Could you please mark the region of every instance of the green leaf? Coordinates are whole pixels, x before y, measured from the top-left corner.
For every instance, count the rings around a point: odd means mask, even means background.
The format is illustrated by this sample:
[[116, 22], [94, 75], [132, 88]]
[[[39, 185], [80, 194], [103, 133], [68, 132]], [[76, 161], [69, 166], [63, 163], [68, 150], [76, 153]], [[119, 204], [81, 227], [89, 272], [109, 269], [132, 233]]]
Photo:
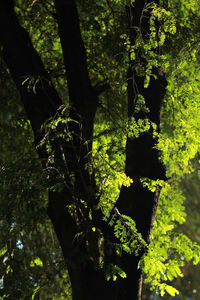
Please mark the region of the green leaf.
[[167, 285], [166, 286], [165, 288], [166, 290], [170, 296], [174, 297], [174, 296], [179, 294], [179, 291], [175, 288], [171, 286]]
[[30, 267], [35, 267], [36, 266], [43, 267], [43, 263], [41, 259], [38, 257], [36, 258], [30, 262]]
[[7, 247], [6, 246], [0, 250], [0, 257], [4, 255], [7, 251]]
[[36, 294], [40, 288], [40, 286], [37, 286], [34, 291], [32, 295], [32, 299], [35, 299]]

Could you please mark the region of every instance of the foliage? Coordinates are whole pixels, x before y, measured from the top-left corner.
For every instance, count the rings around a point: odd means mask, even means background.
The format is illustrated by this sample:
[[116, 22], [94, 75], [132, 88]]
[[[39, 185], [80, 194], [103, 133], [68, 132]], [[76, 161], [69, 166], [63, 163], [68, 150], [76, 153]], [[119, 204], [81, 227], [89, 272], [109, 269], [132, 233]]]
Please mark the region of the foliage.
[[[150, 190], [155, 190], [157, 186], [162, 186], [162, 193], [157, 217], [154, 228], [151, 242], [140, 263], [145, 273], [145, 281], [162, 296], [166, 293], [174, 297], [179, 292], [169, 283], [176, 278], [183, 276], [182, 269], [185, 263], [191, 261], [197, 265], [200, 261], [200, 247], [196, 238], [194, 242], [181, 232], [176, 231], [178, 226], [186, 221], [186, 212], [184, 206], [185, 198], [181, 190], [181, 183], [187, 175], [196, 171], [193, 162], [199, 151], [200, 132], [199, 69], [199, 31], [199, 4], [195, 1], [167, 1], [168, 5], [163, 0], [160, 7], [152, 4], [145, 8], [151, 11], [150, 31], [148, 39], [144, 40], [139, 31], [134, 48], [130, 47], [124, 12], [124, 3], [116, 0], [96, 2], [90, 0], [78, 2], [82, 33], [87, 51], [88, 63], [92, 84], [97, 86], [100, 81], [108, 80], [111, 88], [100, 96], [100, 103], [95, 121], [94, 136], [91, 169], [95, 171], [100, 201], [98, 207], [104, 214], [105, 221], [110, 223], [119, 242], [116, 246], [118, 256], [123, 251], [136, 254], [147, 245], [137, 231], [134, 221], [128, 216], [117, 214], [110, 220], [110, 213], [115, 204], [122, 186], [129, 187], [134, 180], [125, 174], [125, 152], [126, 136], [134, 138], [146, 132], [156, 135], [156, 126], [148, 119], [128, 120], [126, 108], [127, 104], [125, 75], [128, 61], [128, 51], [133, 61], [139, 51], [147, 63], [146, 67], [136, 64], [138, 74], [146, 76], [145, 87], [148, 87], [153, 68], [161, 66], [167, 77], [168, 82], [167, 91], [162, 110], [162, 131], [158, 138], [157, 148], [162, 151], [162, 161], [166, 166], [168, 179], [166, 183], [143, 178], [142, 183]], [[7, 68], [2, 61], [0, 85], [1, 89], [1, 97], [0, 136], [3, 141], [0, 146], [1, 157], [0, 162], [1, 171], [0, 255], [1, 265], [0, 269], [1, 283], [0, 293], [2, 297], [16, 297], [24, 299], [35, 299], [39, 297], [57, 299], [64, 299], [71, 296], [69, 279], [58, 244], [46, 215], [47, 192], [50, 188], [47, 174], [42, 169], [35, 152], [30, 124], [25, 115]], [[65, 104], [63, 108], [66, 114], [62, 113], [56, 118], [47, 122], [45, 130], [58, 138], [58, 126], [68, 122], [68, 96], [61, 49], [52, 1], [16, 1], [16, 11], [21, 23], [29, 32], [35, 47], [43, 59], [45, 66]], [[107, 265], [106, 280], [115, 280], [119, 277], [126, 278], [125, 272], [118, 265]], [[141, 94], [135, 110], [148, 112]], [[43, 141], [49, 153], [49, 160], [54, 157], [47, 139]], [[33, 89], [36, 82], [34, 78], [24, 78], [24, 85], [29, 79], [29, 86]], [[159, 35], [156, 34], [156, 21], [160, 22]], [[70, 139], [70, 135], [66, 135], [61, 138]]]

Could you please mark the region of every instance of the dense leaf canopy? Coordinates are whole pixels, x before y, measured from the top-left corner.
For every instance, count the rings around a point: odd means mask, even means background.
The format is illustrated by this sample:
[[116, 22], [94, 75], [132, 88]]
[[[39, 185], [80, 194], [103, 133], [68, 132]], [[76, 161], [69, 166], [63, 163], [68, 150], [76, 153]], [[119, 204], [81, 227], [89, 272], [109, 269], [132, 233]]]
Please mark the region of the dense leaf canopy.
[[[150, 27], [144, 35], [142, 24], [136, 29], [137, 35], [132, 43], [126, 9], [134, 6], [134, 2], [113, 0], [93, 1], [78, 0], [77, 5], [82, 36], [86, 50], [88, 70], [91, 84], [100, 95], [94, 124], [93, 147], [90, 153], [90, 159], [85, 165], [95, 177], [98, 203], [95, 209], [102, 212], [102, 220], [113, 231], [118, 241], [116, 251], [119, 257], [123, 251], [129, 255], [137, 255], [143, 247], [149, 248], [140, 259], [139, 266], [144, 272], [144, 281], [148, 287], [161, 295], [168, 294], [173, 297], [179, 293], [170, 281], [183, 276], [185, 263], [192, 261], [196, 266], [200, 261], [199, 231], [196, 224], [192, 223], [193, 227], [181, 224], [187, 222], [187, 212], [198, 214], [198, 203], [194, 203], [194, 211], [184, 207], [190, 200], [190, 186], [194, 185], [194, 190], [198, 189], [199, 181], [198, 177], [200, 141], [200, 58], [199, 54], [200, 34], [200, 6], [198, 1], [175, 0], [161, 1], [158, 7], [157, 1], [147, 2], [142, 14], [148, 14]], [[63, 174], [57, 174], [57, 169], [53, 170], [54, 163], [54, 152], [48, 138], [36, 142], [32, 130], [31, 123], [22, 104], [19, 92], [10, 75], [10, 71], [4, 59], [2, 42], [0, 61], [1, 65], [0, 82], [1, 109], [0, 120], [0, 194], [0, 297], [7, 299], [71, 299], [71, 287], [69, 277], [60, 246], [47, 214], [48, 193], [61, 190], [65, 179]], [[57, 115], [44, 124], [45, 136], [51, 136], [55, 139], [64, 137], [59, 132], [59, 125], [74, 122], [70, 115], [70, 99], [58, 25], [58, 19], [53, 1], [31, 0], [24, 1], [18, 0], [15, 4], [15, 12], [21, 25], [29, 34], [34, 47], [40, 55], [46, 70], [63, 103]], [[154, 146], [159, 151], [160, 159], [166, 167], [167, 180], [141, 176], [141, 185], [154, 193], [158, 186], [162, 188], [160, 202], [150, 244], [141, 236], [136, 223], [130, 216], [119, 214], [112, 215], [113, 208], [117, 202], [121, 189], [130, 189], [135, 179], [126, 171], [126, 139], [136, 139], [148, 132], [157, 140]], [[157, 79], [154, 70], [158, 68], [161, 75], [165, 74], [167, 82], [166, 92], [161, 109], [161, 131], [157, 130], [157, 125], [150, 119], [143, 95], [139, 95], [135, 109], [136, 117], [130, 117], [128, 110], [127, 83], [127, 70], [133, 62], [137, 77], [144, 77], [144, 89], [150, 86], [152, 78]], [[104, 268], [104, 257], [102, 253], [94, 263], [95, 267], [104, 269], [107, 281], [116, 281], [119, 277], [126, 278], [127, 274], [117, 265], [109, 264]], [[38, 78], [28, 73], [22, 80], [22, 85], [37, 94]], [[41, 147], [48, 153], [48, 167], [44, 168], [36, 150]], [[87, 215], [93, 232], [97, 231], [92, 209]], [[84, 240], [84, 229], [74, 236], [75, 243]], [[85, 199], [81, 199], [81, 206], [89, 210]], [[73, 213], [73, 205], [66, 203], [67, 209]], [[70, 140], [71, 136], [66, 134], [64, 138]], [[75, 179], [71, 173], [71, 183]], [[83, 141], [88, 144], [92, 141]]]

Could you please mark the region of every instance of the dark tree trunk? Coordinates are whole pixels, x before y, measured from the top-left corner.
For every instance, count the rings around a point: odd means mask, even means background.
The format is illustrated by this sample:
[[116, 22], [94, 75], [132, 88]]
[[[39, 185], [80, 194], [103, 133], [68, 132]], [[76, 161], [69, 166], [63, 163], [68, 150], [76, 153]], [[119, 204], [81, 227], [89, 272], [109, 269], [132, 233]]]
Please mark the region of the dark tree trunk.
[[[70, 104], [70, 118], [75, 121], [68, 122], [68, 127], [71, 134], [71, 139], [68, 143], [63, 139], [56, 138], [51, 141], [55, 154], [55, 168], [63, 172], [66, 163], [69, 171], [65, 171], [65, 183], [62, 190], [49, 193], [48, 213], [53, 225], [63, 252], [71, 281], [72, 287], [73, 300], [113, 299], [118, 300], [140, 299], [142, 278], [141, 271], [138, 267], [138, 263], [143, 253], [138, 256], [124, 254], [117, 258], [114, 252], [109, 256], [105, 253], [105, 262], [119, 265], [127, 274], [127, 279], [120, 279], [116, 282], [106, 282], [104, 271], [98, 266], [99, 252], [98, 242], [100, 237], [99, 232], [104, 234], [105, 240], [110, 238], [112, 244], [114, 237], [109, 226], [101, 220], [100, 212], [94, 211], [97, 203], [95, 179], [86, 167], [90, 159], [92, 143], [94, 119], [98, 102], [98, 91], [93, 88], [89, 78], [85, 50], [81, 35], [75, 0], [54, 0], [57, 13], [59, 29], [68, 84]], [[9, 68], [12, 77], [20, 93], [24, 107], [34, 132], [36, 146], [39, 145], [44, 136], [42, 125], [57, 114], [62, 103], [47, 73], [39, 56], [33, 47], [28, 34], [19, 24], [13, 8], [13, 2], [9, 0], [0, 0], [0, 38], [3, 48], [3, 57]], [[151, 133], [145, 133], [138, 138], [132, 139], [128, 137], [126, 148], [126, 174], [135, 181], [129, 188], [122, 188], [117, 204], [119, 211], [135, 220], [138, 230], [146, 241], [149, 242], [159, 198], [159, 188], [153, 193], [143, 187], [140, 181], [141, 176], [153, 179], [165, 179], [165, 170], [159, 160], [159, 152], [154, 147], [157, 141]], [[127, 75], [128, 89], [128, 115], [137, 119], [145, 117], [139, 113], [138, 116], [134, 109], [138, 94], [143, 96], [149, 109], [148, 118], [156, 124], [159, 132], [160, 118], [160, 109], [165, 90], [165, 80], [158, 68], [154, 69], [155, 78], [151, 77], [148, 88], [144, 88], [144, 77], [139, 77], [135, 71], [131, 60]], [[143, 36], [148, 32], [148, 18], [141, 24], [141, 15], [146, 1], [136, 0], [133, 6], [127, 7], [130, 20], [130, 36], [131, 44], [134, 45], [136, 37], [135, 26], [141, 26]], [[44, 169], [48, 169], [48, 154], [43, 147], [36, 147]], [[90, 209], [93, 211], [97, 229], [94, 234], [88, 215]], [[74, 215], [70, 214], [67, 207], [71, 203], [74, 207]], [[75, 239], [76, 234], [83, 230], [84, 234], [80, 240]], [[81, 199], [87, 203], [88, 209], [81, 206]], [[75, 179], [72, 186], [70, 177], [72, 173]], [[66, 128], [60, 125], [59, 130], [64, 132]], [[137, 86], [137, 93], [134, 91]]]
[[[91, 150], [94, 117], [97, 104], [97, 93], [91, 86], [86, 66], [86, 61], [85, 50], [81, 39], [77, 13], [74, 1], [65, 1], [69, 6], [60, 7], [57, 0], [57, 6], [59, 22], [59, 26], [63, 48], [65, 64], [70, 66], [67, 70], [67, 75], [70, 97], [71, 106], [70, 117], [79, 123], [69, 122], [68, 126], [73, 136], [73, 145], [64, 141], [54, 141], [53, 145], [55, 149], [57, 166], [61, 170], [64, 164], [61, 158], [63, 150], [67, 161], [70, 173], [75, 175], [75, 182], [73, 187], [69, 185], [65, 186], [62, 191], [49, 193], [48, 214], [52, 222], [62, 250], [70, 276], [72, 287], [73, 300], [112, 298], [110, 283], [107, 283], [102, 270], [94, 269], [92, 253], [85, 244], [86, 237], [81, 241], [76, 242], [75, 235], [81, 231], [85, 230], [89, 243], [94, 244], [93, 248], [97, 247], [98, 235], [91, 233], [91, 228], [90, 224], [81, 224], [82, 229], [78, 226], [76, 221], [66, 209], [66, 205], [75, 202], [75, 206], [81, 204], [77, 202], [82, 198], [92, 205], [96, 205], [94, 179], [85, 168], [85, 164], [88, 163], [88, 154]], [[6, 0], [0, 2], [0, 38], [3, 48], [3, 57], [9, 68], [12, 77], [20, 93], [24, 107], [31, 124], [34, 133], [36, 146], [38, 146], [44, 136], [42, 126], [49, 118], [53, 118], [57, 113], [62, 103], [47, 73], [39, 56], [33, 47], [28, 34], [19, 24], [13, 9], [13, 1]], [[45, 170], [47, 167], [48, 154], [43, 148], [37, 147], [38, 154]], [[63, 9], [69, 18], [69, 28], [65, 27], [62, 11]], [[67, 174], [65, 180], [69, 182], [69, 174]], [[74, 47], [80, 49], [76, 54]], [[31, 88], [26, 87], [32, 82]], [[85, 141], [89, 141], [86, 148]], [[67, 29], [65, 33], [63, 27]], [[69, 37], [67, 46], [66, 41]]]
[[[147, 178], [155, 180], [160, 179], [165, 181], [165, 168], [159, 158], [159, 152], [155, 147], [157, 143], [157, 138], [153, 136], [152, 130], [142, 134], [138, 137], [132, 138], [128, 137], [126, 147], [126, 174], [133, 179], [133, 184], [128, 188], [122, 187], [117, 206], [122, 214], [129, 215], [136, 223], [136, 227], [141, 234], [145, 241], [149, 244], [160, 196], [160, 187], [158, 187], [154, 193], [143, 186], [141, 182], [141, 178]], [[165, 94], [166, 80], [160, 69], [154, 67], [152, 72], [154, 76], [151, 77], [148, 87], [144, 87], [146, 77], [138, 76], [135, 67], [137, 62], [142, 63], [144, 67], [147, 62], [137, 53], [134, 61], [130, 59], [130, 65], [127, 73], [128, 109], [128, 114], [129, 118], [133, 117], [136, 121], [147, 118], [157, 125], [157, 132], [160, 133], [160, 113], [162, 101]], [[139, 256], [135, 257], [129, 255], [125, 255], [119, 264], [127, 275], [127, 280], [121, 280], [120, 289], [121, 294], [120, 299], [141, 299], [142, 281], [142, 272], [138, 267], [139, 261], [143, 254], [142, 250]], [[133, 5], [127, 6], [127, 14], [129, 19], [130, 37], [131, 47], [135, 44], [138, 32], [137, 30], [139, 27], [143, 40], [148, 39], [149, 29], [149, 23], [150, 11], [145, 11], [145, 6], [153, 1], [146, 1], [136, 0]], [[149, 109], [149, 113], [135, 110], [137, 103], [139, 94], [143, 96], [145, 100], [145, 106]], [[157, 5], [159, 1], [154, 1]], [[131, 289], [133, 285], [136, 289]]]

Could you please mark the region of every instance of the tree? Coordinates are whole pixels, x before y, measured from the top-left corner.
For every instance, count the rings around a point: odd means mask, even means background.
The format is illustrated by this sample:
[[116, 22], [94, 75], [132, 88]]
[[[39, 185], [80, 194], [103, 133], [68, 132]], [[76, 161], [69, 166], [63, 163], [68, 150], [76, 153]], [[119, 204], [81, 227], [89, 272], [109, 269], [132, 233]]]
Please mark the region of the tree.
[[[165, 156], [167, 152], [162, 144], [163, 140], [160, 136], [160, 113], [166, 90], [166, 52], [169, 56], [168, 42], [164, 47], [166, 35], [175, 33], [174, 19], [164, 7], [159, 7], [158, 1], [144, 1], [138, 0], [126, 5], [126, 16], [124, 12], [125, 6], [115, 1], [105, 1], [106, 9], [102, 15], [97, 15], [98, 5], [90, 3], [90, 9], [80, 1], [76, 4], [74, 0], [57, 0], [44, 3], [37, 1], [30, 1], [31, 5], [51, 19], [47, 24], [42, 26], [47, 42], [41, 42], [36, 29], [31, 39], [25, 27], [30, 25], [22, 13], [26, 8], [25, 4], [14, 5], [13, 1], [3, 0], [0, 4], [0, 37], [3, 61], [7, 66], [19, 93], [28, 121], [23, 123], [23, 128], [30, 135], [30, 124], [34, 135], [34, 146], [40, 161], [32, 149], [28, 159], [30, 167], [39, 179], [40, 189], [35, 194], [42, 193], [44, 200], [47, 196], [41, 189], [42, 185], [48, 191], [47, 213], [53, 225], [65, 262], [71, 283], [73, 299], [141, 299], [142, 279], [142, 265], [150, 281], [154, 275], [158, 278], [151, 284], [163, 293], [167, 290], [172, 296], [176, 293], [174, 289], [158, 280], [170, 280], [170, 274], [166, 279], [156, 276], [156, 272], [149, 272], [150, 264], [154, 259], [150, 242], [162, 186], [165, 196], [169, 190], [164, 165], [161, 161], [161, 147]], [[178, 258], [167, 261], [167, 244], [157, 267], [159, 275], [164, 270], [163, 257], [172, 273], [171, 279], [180, 274], [180, 249]], [[127, 84], [128, 101], [123, 100], [117, 93], [109, 90], [119, 73]], [[120, 34], [124, 34], [125, 44], [117, 45], [117, 51], [127, 51], [129, 58], [115, 58], [112, 48], [119, 39]], [[64, 104], [62, 98], [64, 83], [63, 69], [67, 79], [68, 105]], [[42, 51], [42, 47], [48, 50], [55, 46], [55, 57], [43, 54], [44, 65], [38, 50]], [[105, 32], [101, 34], [101, 45], [98, 44], [98, 37], [92, 37], [93, 31], [98, 32], [100, 25], [105, 27]], [[199, 261], [199, 248], [193, 243], [191, 257]], [[43, 266], [45, 259], [39, 256], [32, 260], [32, 265]], [[10, 248], [15, 247], [10, 244], [3, 248], [2, 257], [7, 253], [12, 257]], [[93, 12], [95, 15], [91, 29], [87, 31], [88, 19]], [[117, 71], [108, 71], [110, 65], [123, 64]], [[24, 297], [17, 287], [15, 293], [12, 297]], [[112, 111], [106, 121], [103, 115], [106, 109]], [[14, 245], [23, 239], [24, 233], [19, 237], [15, 236]], [[62, 48], [62, 59], [58, 41], [56, 25]], [[111, 80], [104, 80], [106, 72], [113, 76]], [[112, 115], [115, 119], [117, 126], [110, 126]], [[10, 219], [10, 227], [15, 228], [17, 222]], [[35, 186], [36, 179], [31, 176], [30, 185]], [[117, 190], [113, 191], [111, 186], [117, 180]], [[187, 239], [184, 251], [188, 249], [191, 240]], [[171, 223], [165, 229], [165, 233], [174, 227]], [[40, 235], [48, 236], [45, 230], [41, 228]], [[103, 136], [108, 136], [109, 142], [102, 142]], [[10, 269], [16, 268], [16, 262], [11, 262]], [[56, 253], [52, 259], [55, 261], [61, 257]], [[122, 31], [116, 22], [123, 21]], [[103, 64], [104, 58], [108, 65], [105, 72]], [[179, 223], [183, 218], [180, 214], [182, 207], [180, 202]], [[39, 207], [38, 203], [30, 202], [29, 205]], [[35, 298], [40, 287], [36, 285]], [[189, 44], [191, 31], [187, 37]], [[25, 204], [23, 213], [28, 209]], [[94, 47], [88, 44], [94, 41]], [[180, 235], [176, 241], [182, 241]], [[121, 85], [120, 78], [116, 85]], [[119, 111], [126, 109], [128, 113]], [[22, 183], [18, 183], [18, 187], [22, 187]], [[43, 170], [42, 176], [37, 175]], [[162, 253], [157, 250], [154, 254]], [[189, 155], [188, 160], [193, 157]]]

